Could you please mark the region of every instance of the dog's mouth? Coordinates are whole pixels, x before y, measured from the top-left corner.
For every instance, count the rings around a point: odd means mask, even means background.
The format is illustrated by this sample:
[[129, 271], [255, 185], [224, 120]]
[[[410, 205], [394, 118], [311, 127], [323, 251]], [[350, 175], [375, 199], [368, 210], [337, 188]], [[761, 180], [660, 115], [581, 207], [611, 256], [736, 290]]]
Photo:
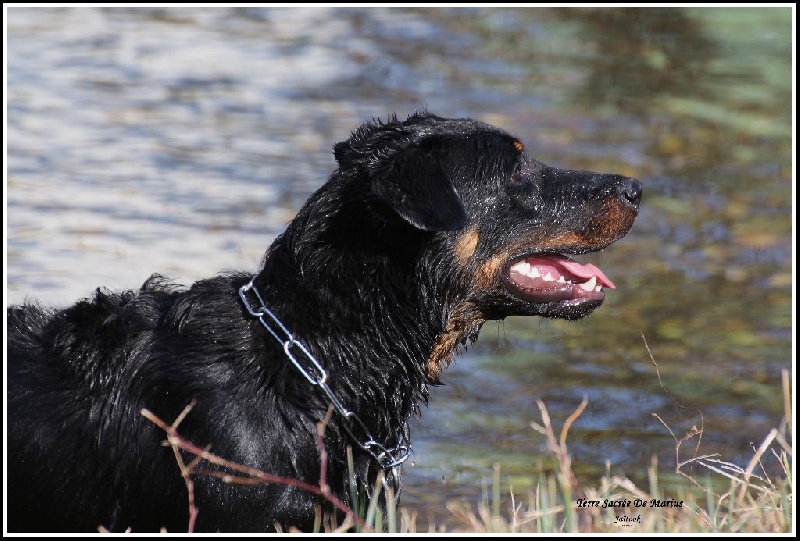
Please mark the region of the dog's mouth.
[[557, 303], [574, 306], [594, 301], [603, 301], [605, 296], [604, 288], [616, 288], [610, 279], [597, 267], [591, 264], [582, 264], [564, 255], [556, 253], [545, 253], [525, 256], [514, 261], [508, 266], [503, 280], [508, 291], [517, 298], [531, 303]]

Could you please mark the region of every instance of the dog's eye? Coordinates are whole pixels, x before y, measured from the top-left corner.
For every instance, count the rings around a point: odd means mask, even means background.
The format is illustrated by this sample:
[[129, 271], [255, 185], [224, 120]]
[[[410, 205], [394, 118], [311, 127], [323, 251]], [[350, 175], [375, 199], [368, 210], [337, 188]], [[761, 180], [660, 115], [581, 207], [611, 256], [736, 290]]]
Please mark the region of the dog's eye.
[[515, 171], [511, 176], [509, 182], [512, 186], [516, 186], [521, 185], [524, 181], [524, 179], [522, 175], [519, 171]]

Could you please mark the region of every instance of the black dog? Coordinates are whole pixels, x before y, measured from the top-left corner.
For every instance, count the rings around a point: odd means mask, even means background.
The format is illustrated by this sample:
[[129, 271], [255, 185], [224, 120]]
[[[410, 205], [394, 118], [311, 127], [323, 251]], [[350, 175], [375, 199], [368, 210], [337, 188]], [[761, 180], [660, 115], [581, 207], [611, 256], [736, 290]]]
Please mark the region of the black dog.
[[[116, 293], [98, 289], [94, 297], [60, 311], [29, 304], [8, 308], [8, 526], [10, 531], [95, 531], [102, 526], [114, 531], [186, 531], [189, 518], [188, 491], [171, 448], [162, 445], [166, 433], [141, 415], [143, 407], [171, 423], [192, 400], [195, 405], [178, 427], [186, 439], [228, 460], [272, 474], [318, 485], [321, 459], [316, 439], [316, 425], [334, 405], [324, 436], [329, 490], [347, 505], [352, 505], [350, 483], [371, 488], [382, 469], [394, 482], [408, 449], [408, 424], [460, 344], [475, 339], [483, 322], [520, 314], [577, 320], [600, 306], [611, 282], [595, 265], [579, 263], [562, 254], [581, 254], [605, 248], [628, 233], [639, 210], [640, 182], [626, 177], [552, 168], [530, 158], [519, 140], [487, 124], [467, 119], [450, 120], [424, 113], [365, 124], [333, 149], [339, 167], [269, 248], [257, 275], [232, 274], [201, 281], [184, 290], [155, 275], [138, 290]], [[330, 513], [329, 501], [300, 488], [277, 483], [243, 485], [225, 482], [216, 475], [193, 475], [197, 531], [265, 531], [279, 526], [312, 529], [318, 508]], [[353, 475], [349, 476], [345, 448], [353, 447]]]

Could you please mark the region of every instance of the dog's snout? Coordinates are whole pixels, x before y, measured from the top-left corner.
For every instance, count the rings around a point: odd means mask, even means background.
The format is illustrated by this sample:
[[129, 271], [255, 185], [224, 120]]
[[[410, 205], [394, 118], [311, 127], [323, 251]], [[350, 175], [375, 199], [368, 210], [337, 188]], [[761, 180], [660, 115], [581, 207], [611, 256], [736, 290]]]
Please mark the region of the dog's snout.
[[637, 180], [632, 178], [624, 177], [620, 179], [617, 190], [620, 198], [626, 201], [632, 205], [638, 207], [641, 199], [642, 191], [641, 183]]

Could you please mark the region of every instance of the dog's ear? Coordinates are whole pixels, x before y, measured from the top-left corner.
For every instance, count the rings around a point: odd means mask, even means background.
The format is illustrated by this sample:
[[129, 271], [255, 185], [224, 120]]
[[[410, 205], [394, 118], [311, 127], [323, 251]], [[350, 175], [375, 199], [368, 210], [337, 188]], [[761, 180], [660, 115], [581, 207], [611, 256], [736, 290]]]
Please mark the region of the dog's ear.
[[385, 204], [404, 221], [418, 229], [426, 231], [452, 231], [462, 229], [469, 222], [461, 200], [436, 153], [436, 139], [428, 136], [430, 131], [423, 125], [429, 120], [442, 120], [427, 114], [418, 114], [401, 123], [394, 114], [385, 123], [375, 120], [364, 124], [354, 131], [348, 140], [334, 145], [334, 155], [342, 172], [347, 171], [368, 177], [372, 194]]
[[416, 228], [426, 231], [452, 231], [461, 229], [467, 225], [468, 218], [461, 200], [444, 168], [435, 156], [420, 147], [411, 146], [396, 151], [393, 155], [375, 161], [370, 168], [370, 179], [372, 192], [391, 207], [401, 218]]

